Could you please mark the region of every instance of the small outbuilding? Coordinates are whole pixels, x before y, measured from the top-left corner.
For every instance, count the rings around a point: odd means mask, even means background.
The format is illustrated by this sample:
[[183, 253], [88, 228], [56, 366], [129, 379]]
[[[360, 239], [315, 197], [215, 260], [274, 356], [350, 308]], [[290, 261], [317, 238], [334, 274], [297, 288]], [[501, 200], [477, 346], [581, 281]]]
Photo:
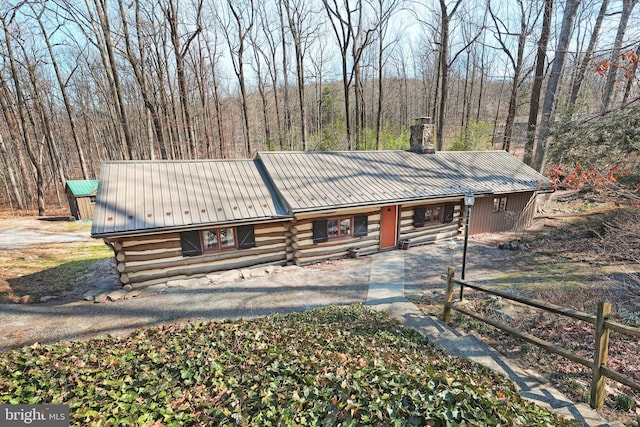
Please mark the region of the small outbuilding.
[[262, 265], [308, 264], [326, 259], [362, 255], [459, 236], [465, 225], [464, 197], [471, 194], [475, 197], [470, 234], [511, 230], [528, 226], [533, 218], [537, 193], [552, 191], [546, 178], [505, 151], [461, 152], [427, 152], [397, 151], [301, 152], [261, 152], [252, 160], [116, 161], [102, 163], [92, 235], [103, 240], [113, 249], [121, 284], [137, 286], [238, 268]]
[[93, 218], [98, 184], [99, 180], [67, 180], [65, 186], [65, 191], [70, 209], [71, 216], [78, 220], [87, 220]]

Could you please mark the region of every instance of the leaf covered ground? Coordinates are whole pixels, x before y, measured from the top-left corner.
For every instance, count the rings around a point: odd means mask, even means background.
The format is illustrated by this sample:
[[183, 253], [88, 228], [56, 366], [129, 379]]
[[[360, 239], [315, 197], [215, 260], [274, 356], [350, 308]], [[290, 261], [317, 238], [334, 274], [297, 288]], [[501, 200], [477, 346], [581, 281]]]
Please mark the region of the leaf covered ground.
[[347, 307], [334, 306], [286, 315], [275, 315], [258, 319], [162, 326], [138, 331], [124, 340], [109, 337], [68, 344], [37, 345], [0, 353], [0, 403], [68, 404], [73, 425], [443, 425], [565, 425], [569, 423], [521, 398], [510, 382], [483, 367], [442, 353], [414, 331], [403, 328], [383, 314], [359, 305]]
[[[640, 211], [635, 207], [619, 207], [597, 192], [565, 192], [547, 207], [547, 212], [536, 221], [544, 221], [543, 232], [521, 238], [519, 251], [497, 250], [497, 241], [487, 239], [486, 249], [470, 277], [479, 281], [489, 276], [486, 284], [523, 296], [594, 314], [599, 301], [610, 301], [613, 307], [612, 320], [635, 327], [640, 327]], [[576, 403], [588, 403], [590, 394], [591, 369], [513, 337], [474, 319], [459, 314], [454, 316], [451, 326], [475, 335], [522, 367], [539, 373]], [[594, 351], [594, 327], [583, 322], [537, 310], [468, 290], [465, 294], [464, 304], [475, 311], [591, 359]], [[640, 424], [640, 392], [607, 379], [605, 405], [598, 411], [604, 418], [635, 426]], [[640, 382], [640, 342], [638, 338], [611, 333], [608, 366]], [[442, 316], [441, 297], [430, 299], [427, 292], [419, 302], [423, 310], [435, 316]]]

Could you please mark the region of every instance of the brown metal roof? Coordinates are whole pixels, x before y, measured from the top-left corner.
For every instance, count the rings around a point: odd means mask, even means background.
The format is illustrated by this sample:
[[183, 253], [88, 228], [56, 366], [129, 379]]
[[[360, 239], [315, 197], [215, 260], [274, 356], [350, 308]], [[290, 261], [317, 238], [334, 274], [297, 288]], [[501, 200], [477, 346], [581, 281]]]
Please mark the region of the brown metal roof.
[[162, 229], [182, 229], [197, 225], [211, 225], [236, 222], [265, 220], [286, 216], [288, 212], [270, 187], [269, 181], [263, 178], [262, 168], [256, 160], [193, 160], [189, 161], [111, 161], [102, 163], [91, 235], [98, 236], [136, 232], [149, 232]]
[[424, 155], [403, 151], [352, 151], [348, 152], [262, 152], [258, 155], [275, 187], [294, 213], [360, 205], [373, 205], [425, 199], [461, 196], [469, 192], [476, 194], [495, 194], [542, 190], [549, 190], [546, 178], [505, 151], [461, 152], [440, 152]]

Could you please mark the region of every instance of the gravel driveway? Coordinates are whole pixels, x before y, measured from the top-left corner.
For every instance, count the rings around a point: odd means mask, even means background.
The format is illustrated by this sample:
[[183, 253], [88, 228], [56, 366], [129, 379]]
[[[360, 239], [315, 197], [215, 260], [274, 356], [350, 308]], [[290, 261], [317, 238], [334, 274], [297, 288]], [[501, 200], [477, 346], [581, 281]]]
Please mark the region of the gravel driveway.
[[[64, 340], [81, 340], [104, 335], [122, 336], [138, 328], [170, 322], [182, 322], [197, 320], [247, 318], [274, 313], [285, 313], [320, 306], [338, 304], [349, 304], [366, 301], [369, 279], [371, 258], [364, 257], [359, 259], [334, 261], [306, 267], [284, 267], [262, 277], [235, 280], [225, 283], [169, 288], [159, 288], [143, 292], [140, 296], [113, 302], [97, 303], [83, 300], [67, 302], [32, 304], [1, 304], [0, 310], [0, 350], [32, 344], [36, 342], [47, 343]], [[109, 284], [113, 282], [113, 278], [106, 278], [94, 286], [104, 286], [105, 280]]]

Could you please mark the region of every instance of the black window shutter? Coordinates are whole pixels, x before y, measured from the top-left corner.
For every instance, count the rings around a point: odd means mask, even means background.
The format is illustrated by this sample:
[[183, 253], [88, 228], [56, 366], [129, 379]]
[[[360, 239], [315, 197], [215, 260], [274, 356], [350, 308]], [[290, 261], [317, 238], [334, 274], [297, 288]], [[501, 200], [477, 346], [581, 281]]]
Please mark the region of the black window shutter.
[[194, 229], [193, 231], [180, 232], [180, 238], [183, 256], [194, 256], [201, 255], [202, 253], [200, 234], [200, 231]]
[[444, 217], [443, 222], [446, 223], [452, 222], [454, 217], [454, 204], [446, 204], [444, 207]]
[[251, 248], [256, 246], [254, 230], [254, 225], [245, 225], [243, 226], [238, 226], [237, 229], [238, 244], [238, 248], [242, 249]]
[[327, 233], [327, 220], [314, 220], [313, 223], [313, 242], [316, 243], [325, 242], [328, 240]]
[[423, 227], [425, 223], [425, 216], [426, 208], [424, 207], [416, 207], [414, 210], [414, 227]]
[[362, 215], [360, 216], [354, 216], [354, 237], [360, 237], [368, 235], [368, 215]]

